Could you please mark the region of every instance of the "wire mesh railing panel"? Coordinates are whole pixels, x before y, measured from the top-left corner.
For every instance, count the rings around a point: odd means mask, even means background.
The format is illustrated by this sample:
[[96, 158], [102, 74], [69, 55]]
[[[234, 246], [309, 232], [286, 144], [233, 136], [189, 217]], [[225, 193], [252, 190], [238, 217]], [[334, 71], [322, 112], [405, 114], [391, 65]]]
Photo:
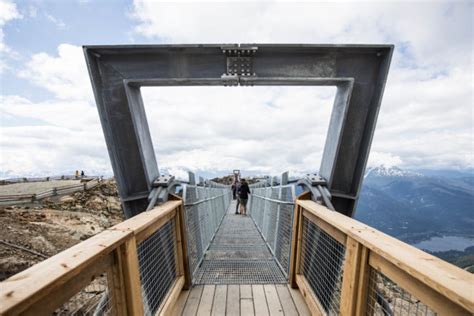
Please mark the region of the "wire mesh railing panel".
[[[294, 208], [294, 204], [281, 204], [279, 209], [277, 225], [277, 234], [275, 242], [275, 256], [287, 275], [288, 275], [289, 271], [289, 265], [291, 249], [291, 243], [293, 223]], [[293, 186], [282, 186], [280, 193], [280, 200], [287, 202], [293, 202], [295, 199]]]
[[287, 204], [282, 204], [280, 206], [275, 247], [275, 256], [278, 261], [282, 267], [287, 276], [289, 272], [289, 264], [291, 248], [292, 229], [293, 221], [293, 214], [294, 206]]
[[164, 299], [167, 293], [171, 288], [177, 276], [177, 264], [175, 252], [176, 238], [176, 217], [174, 217], [151, 235], [140, 243], [137, 248], [140, 271], [140, 276], [142, 288], [142, 296], [145, 315], [155, 315]]
[[191, 274], [196, 270], [199, 259], [203, 257], [203, 247], [201, 241], [201, 230], [199, 221], [199, 217], [198, 208], [197, 205], [187, 206], [185, 208], [186, 227], [188, 240], [188, 255]]
[[229, 188], [197, 187], [193, 185], [188, 185], [185, 189], [185, 221], [188, 240], [188, 255], [191, 274], [194, 276], [199, 266], [203, 259], [204, 253], [212, 241], [230, 203], [231, 199], [231, 189]]
[[288, 278], [289, 268], [289, 260], [291, 249], [291, 240], [293, 224], [294, 196], [294, 192], [293, 185], [287, 185], [283, 186], [262, 188], [256, 188], [252, 189], [250, 209], [249, 213], [260, 232], [264, 238], [268, 246], [272, 251], [275, 258], [286, 276]]
[[339, 315], [341, 295], [341, 290], [345, 250], [345, 246], [332, 237], [315, 224], [303, 216], [302, 239], [300, 266], [300, 273], [304, 275], [310, 286], [317, 300], [321, 306], [328, 315]]
[[425, 315], [431, 316], [436, 314], [433, 310], [421, 302], [407, 291], [399, 286], [383, 274], [374, 269], [371, 268], [370, 275], [368, 295], [367, 315], [394, 316], [408, 316], [414, 315], [418, 316]]
[[106, 273], [105, 273], [94, 280], [83, 289], [75, 295], [54, 312], [53, 315], [75, 315], [79, 316], [86, 315], [116, 315], [117, 312], [112, 302], [115, 299], [112, 293], [108, 291], [108, 283]]

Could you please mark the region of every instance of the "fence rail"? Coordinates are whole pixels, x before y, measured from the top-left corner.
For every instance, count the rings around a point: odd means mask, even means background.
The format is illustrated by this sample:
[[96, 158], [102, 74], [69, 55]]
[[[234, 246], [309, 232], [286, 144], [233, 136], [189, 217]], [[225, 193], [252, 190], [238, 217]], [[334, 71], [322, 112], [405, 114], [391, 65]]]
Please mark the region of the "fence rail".
[[249, 213], [280, 267], [286, 276], [288, 276], [289, 270], [289, 264], [291, 244], [293, 215], [295, 195], [295, 187], [291, 185], [257, 188], [252, 188], [250, 197], [249, 208]]
[[293, 287], [299, 287], [313, 313], [317, 315], [470, 315], [474, 312], [474, 275], [376, 230], [353, 219], [328, 209], [310, 200], [306, 200], [302, 197], [296, 201], [290, 274], [290, 282]]
[[188, 287], [190, 283], [187, 265], [186, 237], [184, 227], [184, 210], [182, 200], [175, 199], [123, 222], [40, 263], [2, 282], [0, 289], [0, 315], [14, 315], [23, 314], [40, 315], [53, 313], [82, 315], [101, 314], [126, 315], [168, 315], [182, 289]]
[[0, 197], [0, 205], [12, 205], [30, 203], [49, 197], [68, 194], [80, 191], [83, 191], [91, 189], [99, 185], [101, 181], [98, 179], [93, 179], [83, 183], [71, 185], [57, 187], [37, 193], [33, 194], [24, 194], [2, 195]]
[[12, 184], [17, 183], [38, 182], [44, 182], [58, 180], [80, 180], [84, 178], [99, 178], [99, 176], [86, 176], [86, 177], [71, 175], [63, 175], [59, 176], [41, 177], [26, 178], [28, 177], [14, 178], [4, 179], [0, 180], [0, 185]]

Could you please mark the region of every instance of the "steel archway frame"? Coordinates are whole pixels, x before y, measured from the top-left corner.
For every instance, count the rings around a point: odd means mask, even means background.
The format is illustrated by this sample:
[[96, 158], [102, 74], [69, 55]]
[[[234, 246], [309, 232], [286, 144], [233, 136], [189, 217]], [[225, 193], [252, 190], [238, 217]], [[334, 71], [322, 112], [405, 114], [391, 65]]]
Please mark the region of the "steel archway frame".
[[[336, 85], [337, 90], [319, 174], [327, 181], [327, 186], [332, 196], [332, 203], [337, 211], [352, 217], [360, 190], [393, 51], [394, 45], [239, 44], [207, 45], [157, 45], [83, 46], [98, 109], [110, 157], [126, 216], [130, 217], [145, 210], [148, 204], [148, 196], [159, 173], [140, 90], [140, 86], [241, 85]], [[235, 66], [242, 61], [242, 69]]]

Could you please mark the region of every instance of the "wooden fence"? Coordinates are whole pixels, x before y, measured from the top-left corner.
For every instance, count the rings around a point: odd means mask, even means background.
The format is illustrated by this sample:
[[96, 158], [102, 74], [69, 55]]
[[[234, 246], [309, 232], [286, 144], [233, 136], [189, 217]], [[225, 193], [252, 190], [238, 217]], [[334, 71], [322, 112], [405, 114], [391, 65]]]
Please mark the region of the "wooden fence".
[[101, 181], [98, 179], [92, 179], [92, 180], [82, 183], [64, 186], [56, 187], [39, 193], [33, 194], [24, 194], [4, 195], [0, 195], [0, 205], [12, 205], [30, 203], [49, 197], [68, 194], [80, 191], [83, 191], [91, 189], [99, 185]]
[[[189, 287], [190, 282], [187, 264], [187, 254], [182, 201], [174, 196], [172, 200], [147, 212], [142, 213], [100, 233], [0, 283], [0, 315], [49, 315], [55, 312], [61, 314], [91, 314], [144, 315], [144, 308], [153, 308], [152, 314], [168, 315], [182, 289]], [[175, 276], [169, 283], [156, 284], [161, 280], [159, 274], [153, 281], [153, 287], [146, 287], [147, 277], [142, 270], [150, 263], [145, 261], [161, 256], [151, 256], [144, 258], [140, 255], [145, 251], [147, 240], [151, 240], [151, 247], [156, 242], [152, 239], [158, 234], [163, 238], [163, 230], [171, 226], [170, 235], [172, 253], [165, 268]], [[159, 288], [164, 295], [155, 300], [153, 293], [153, 288]], [[155, 270], [164, 265], [156, 265]]]
[[296, 201], [290, 274], [290, 282], [293, 288], [298, 286], [313, 314], [318, 315], [340, 314], [345, 315], [472, 315], [474, 311], [474, 276], [470, 273], [355, 220], [333, 211], [302, 196]]

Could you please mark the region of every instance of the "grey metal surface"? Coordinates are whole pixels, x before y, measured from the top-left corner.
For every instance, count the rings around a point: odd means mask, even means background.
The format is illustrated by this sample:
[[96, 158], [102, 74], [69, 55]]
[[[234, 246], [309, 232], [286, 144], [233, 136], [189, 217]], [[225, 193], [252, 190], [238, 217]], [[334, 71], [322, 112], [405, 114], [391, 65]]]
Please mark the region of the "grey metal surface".
[[288, 283], [274, 260], [234, 260], [228, 259], [226, 260], [205, 260], [196, 275], [195, 284], [269, 284]]
[[235, 214], [235, 201], [232, 201], [211, 245], [205, 255], [203, 262], [194, 274], [194, 284], [250, 284], [283, 283], [287, 282], [286, 278], [279, 267], [265, 243], [255, 225], [250, 217]]
[[[302, 44], [250, 44], [212, 45], [148, 45], [84, 46], [86, 59], [110, 157], [127, 218], [145, 210], [152, 182], [160, 175], [152, 144], [140, 90], [141, 86], [230, 85], [333, 85], [338, 86], [320, 170], [321, 174], [327, 181], [335, 209], [340, 212], [352, 216], [361, 185], [393, 50], [393, 45], [324, 45]], [[234, 71], [234, 56], [226, 56], [222, 50], [244, 50], [250, 48], [255, 52], [245, 60], [245, 67]], [[249, 77], [246, 69], [252, 69]], [[306, 168], [317, 169], [317, 165]]]

